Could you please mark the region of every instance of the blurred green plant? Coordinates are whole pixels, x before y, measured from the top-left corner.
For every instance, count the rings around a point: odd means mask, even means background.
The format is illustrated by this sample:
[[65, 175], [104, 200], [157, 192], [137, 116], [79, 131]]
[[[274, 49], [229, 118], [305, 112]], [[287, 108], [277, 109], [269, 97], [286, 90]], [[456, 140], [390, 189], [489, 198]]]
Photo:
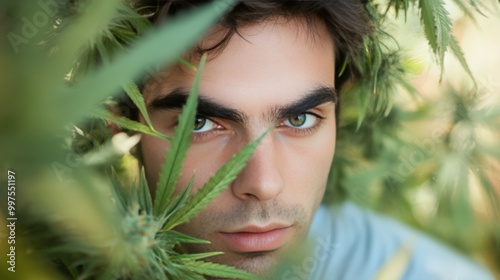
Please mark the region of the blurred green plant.
[[[206, 242], [174, 231], [174, 227], [190, 219], [222, 191], [244, 165], [258, 141], [252, 142], [227, 164], [194, 195], [190, 185], [179, 195], [173, 197], [173, 188], [181, 170], [194, 120], [197, 90], [195, 83], [175, 135], [171, 138], [156, 131], [149, 120], [143, 98], [134, 82], [178, 60], [178, 55], [194, 43], [230, 3], [224, 1], [171, 20], [156, 30], [126, 1], [58, 1], [58, 14], [47, 13], [48, 23], [34, 26], [37, 31], [27, 35], [28, 23], [42, 9], [32, 3], [10, 0], [0, 3], [0, 32], [10, 39], [0, 44], [0, 87], [2, 91], [0, 98], [0, 152], [2, 174], [13, 167], [18, 175], [18, 200], [16, 206], [21, 223], [18, 232], [18, 256], [25, 267], [15, 277], [26, 279], [33, 275], [41, 278], [54, 279], [65, 276], [58, 270], [65, 271], [71, 278], [134, 278], [203, 279], [203, 275], [248, 279], [253, 277], [237, 269], [201, 261], [218, 253], [183, 254], [174, 250], [179, 243]], [[396, 46], [398, 42], [384, 29], [390, 17], [416, 10], [420, 13], [423, 31], [442, 71], [445, 52], [451, 49], [473, 81], [473, 76], [451, 31], [452, 22], [443, 1], [419, 0], [390, 0], [385, 2], [363, 1], [374, 26], [374, 33], [366, 38], [362, 54], [353, 62], [362, 74], [342, 92], [343, 104], [336, 154], [325, 203], [349, 199], [399, 218], [437, 236], [468, 252], [474, 251], [477, 234], [491, 239], [496, 245], [494, 255], [500, 260], [499, 199], [486, 172], [490, 172], [488, 159], [500, 159], [499, 148], [476, 137], [476, 130], [486, 130], [497, 136], [500, 119], [500, 106], [480, 104], [480, 89], [475, 86], [466, 91], [450, 89], [439, 103], [426, 100], [413, 89], [407, 79], [411, 63]], [[134, 184], [129, 177], [131, 156], [126, 153], [139, 139], [122, 135], [113, 137], [106, 126], [110, 122], [130, 132], [150, 134], [172, 142], [172, 149], [167, 153], [153, 202], [142, 171]], [[146, 121], [146, 125], [112, 113], [115, 96], [123, 91], [128, 95]], [[469, 195], [475, 179], [489, 199], [488, 209], [496, 215], [491, 219], [476, 219]], [[446, 125], [417, 141], [412, 133], [419, 122], [440, 119]], [[430, 193], [437, 208], [424, 218], [414, 200], [419, 193]], [[481, 12], [486, 9], [483, 1], [453, 0], [472, 19], [474, 10]], [[416, 108], [410, 108], [397, 98], [408, 91]], [[1, 278], [13, 276], [1, 271]]]
[[[202, 261], [220, 252], [193, 254], [180, 253], [173, 249], [182, 243], [208, 243], [175, 231], [174, 227], [192, 218], [226, 188], [244, 166], [261, 138], [250, 143], [221, 168], [203, 187], [193, 194], [191, 184], [173, 198], [174, 189], [185, 157], [195, 120], [199, 79], [206, 57], [202, 58], [194, 84], [172, 139], [155, 131], [150, 122], [146, 125], [115, 115], [103, 109], [101, 103], [124, 88], [144, 116], [149, 121], [143, 99], [136, 86], [129, 82], [140, 76], [148, 66], [163, 66], [175, 60], [178, 54], [194, 42], [218, 15], [222, 8], [227, 8], [229, 4], [207, 7], [170, 22], [156, 31], [145, 34], [140, 42], [135, 40], [148, 24], [129, 6], [120, 1], [80, 1], [76, 3], [61, 3], [60, 12], [39, 36], [26, 44], [19, 54], [6, 56], [8, 62], [14, 66], [15, 80], [11, 88], [19, 88], [23, 98], [14, 98], [8, 90], [2, 98], [7, 99], [16, 110], [7, 110], [10, 119], [2, 119], [2, 131], [7, 132], [2, 138], [2, 168], [15, 170], [19, 179], [17, 213], [23, 226], [18, 228], [18, 245], [23, 265], [25, 257], [45, 263], [53, 260], [52, 273], [37, 269], [40, 277], [53, 278], [58, 270], [73, 278], [116, 279], [121, 278], [176, 279], [202, 279], [206, 276], [246, 279], [253, 279], [251, 274], [231, 267]], [[119, 134], [111, 139], [111, 134], [102, 132], [100, 141], [86, 129], [88, 125], [105, 132], [106, 126], [102, 120], [113, 122], [126, 129], [158, 136], [172, 142], [172, 147], [167, 154], [153, 203], [143, 172], [136, 186], [130, 188], [122, 183], [109, 163], [114, 163], [138, 141]], [[78, 145], [77, 140], [98, 140], [85, 150], [73, 151]], [[38, 62], [26, 68], [25, 60], [36, 57]], [[2, 55], [12, 53], [3, 48]], [[27, 276], [24, 272], [17, 275], [21, 278]], [[132, 45], [125, 53], [123, 48]], [[15, 119], [15, 126], [8, 123]]]
[[[451, 30], [452, 21], [443, 1], [405, 1], [391, 0], [383, 4], [373, 1], [366, 7], [376, 25], [374, 35], [365, 41], [365, 53], [356, 62], [362, 73], [361, 82], [350, 85], [341, 93], [343, 102], [337, 137], [337, 146], [334, 163], [331, 170], [325, 202], [334, 203], [347, 199], [394, 217], [435, 236], [467, 254], [480, 255], [496, 268], [494, 264], [500, 262], [500, 199], [499, 186], [494, 184], [493, 177], [500, 173], [498, 167], [500, 148], [496, 143], [500, 135], [500, 105], [491, 98], [495, 92], [487, 92], [478, 85]], [[391, 23], [390, 15], [414, 14], [419, 13], [423, 32], [434, 54], [441, 71], [442, 91], [436, 94], [440, 97], [435, 100], [418, 93], [408, 80], [410, 69], [419, 68], [418, 63], [405, 56], [395, 39], [386, 31]], [[454, 54], [470, 79], [460, 89], [447, 84], [443, 61], [446, 50]], [[474, 10], [483, 13], [488, 10], [486, 2], [497, 8], [499, 3], [492, 1], [458, 1], [452, 1], [470, 18], [474, 19]]]

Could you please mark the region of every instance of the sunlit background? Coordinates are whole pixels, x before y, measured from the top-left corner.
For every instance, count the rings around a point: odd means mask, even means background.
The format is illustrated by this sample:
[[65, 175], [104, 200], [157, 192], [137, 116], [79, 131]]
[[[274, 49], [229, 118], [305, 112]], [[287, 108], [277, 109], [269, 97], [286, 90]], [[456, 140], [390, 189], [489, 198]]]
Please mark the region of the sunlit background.
[[[119, 0], [107, 1], [89, 1], [91, 8], [84, 11], [82, 21], [55, 20], [40, 25], [26, 44], [14, 45], [8, 40], [2, 40], [0, 47], [0, 169], [2, 175], [12, 168], [18, 171], [17, 191], [19, 222], [17, 230], [17, 248], [18, 272], [14, 276], [2, 268], [0, 279], [58, 279], [58, 273], [51, 268], [49, 259], [55, 256], [66, 261], [63, 265], [94, 264], [93, 272], [105, 268], [115, 272], [139, 269], [151, 257], [148, 246], [155, 241], [144, 228], [148, 229], [147, 218], [130, 210], [124, 214], [115, 209], [120, 196], [107, 196], [112, 184], [132, 188], [140, 181], [137, 162], [129, 152], [138, 139], [120, 135], [112, 139], [105, 122], [114, 122], [131, 131], [156, 134], [150, 127], [137, 125], [99, 111], [93, 111], [98, 103], [114, 104], [110, 96], [120, 90], [124, 82], [137, 77], [143, 67], [153, 66], [156, 60], [168, 60], [159, 49], [143, 49], [117, 61], [128, 61], [113, 72], [104, 73], [106, 79], [84, 76], [71, 81], [77, 87], [69, 87], [67, 82], [76, 71], [93, 73], [95, 60], [74, 65], [80, 46], [117, 47], [110, 34], [116, 32], [124, 42], [133, 41], [134, 35], [126, 32], [130, 26], [142, 31], [145, 23], [122, 7], [118, 16], [113, 12]], [[411, 4], [408, 13], [400, 12], [396, 20], [392, 20], [395, 11], [389, 10], [383, 27], [394, 39], [386, 38], [385, 44], [391, 49], [400, 49], [404, 71], [409, 73], [409, 80], [418, 92], [411, 94], [401, 88], [394, 93], [392, 110], [385, 116], [367, 114], [363, 122], [359, 123], [358, 96], [345, 94], [336, 156], [325, 203], [335, 203], [347, 199], [400, 220], [436, 238], [488, 267], [500, 279], [500, 76], [498, 69], [500, 64], [500, 8], [496, 0], [474, 1], [448, 0], [446, 6], [454, 23], [452, 30], [462, 49], [475, 82], [456, 58], [448, 51], [445, 56], [443, 72], [425, 37], [417, 5]], [[175, 38], [167, 48], [173, 62], [179, 52], [191, 44], [216, 15], [213, 8], [209, 14], [190, 18], [162, 33], [167, 38]], [[33, 15], [43, 10], [41, 6], [19, 1], [1, 1], [0, 9], [0, 29], [2, 36], [12, 31], [22, 33], [22, 15]], [[5, 264], [7, 251], [3, 188], [6, 178], [0, 177], [2, 188], [0, 232], [1, 263]], [[52, 43], [51, 38], [56, 38], [48, 60], [46, 54], [37, 50], [47, 42]], [[477, 3], [483, 15], [467, 5], [468, 16], [456, 3]], [[53, 34], [52, 29], [68, 22], [71, 32]], [[110, 183], [110, 166], [115, 169], [118, 178]], [[125, 229], [127, 233], [116, 239], [109, 237]], [[383, 11], [386, 1], [372, 1]], [[113, 16], [112, 32], [105, 24]], [[131, 21], [131, 25], [121, 25], [124, 18]], [[155, 42], [150, 38], [144, 40], [151, 46]], [[69, 9], [66, 14], [73, 15], [76, 11]]]

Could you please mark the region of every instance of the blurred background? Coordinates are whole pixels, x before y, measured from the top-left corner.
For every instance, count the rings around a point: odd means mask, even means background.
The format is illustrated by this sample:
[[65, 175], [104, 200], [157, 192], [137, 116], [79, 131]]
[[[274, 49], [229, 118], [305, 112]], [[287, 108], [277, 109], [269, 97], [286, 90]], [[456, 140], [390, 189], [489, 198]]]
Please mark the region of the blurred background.
[[[126, 82], [135, 79], [158, 60], [167, 61], [159, 49], [143, 49], [118, 58], [103, 71], [97, 72], [99, 63], [89, 58], [99, 54], [107, 59], [123, 51], [122, 45], [132, 44], [149, 28], [146, 22], [117, 1], [51, 1], [32, 3], [7, 0], [0, 3], [0, 33], [5, 39], [0, 44], [0, 178], [2, 196], [0, 218], [0, 263], [6, 265], [8, 248], [6, 225], [7, 169], [17, 173], [16, 209], [19, 220], [16, 229], [18, 272], [14, 275], [1, 268], [0, 279], [53, 279], [65, 278], [50, 265], [52, 259], [60, 259], [59, 264], [72, 267], [91, 264], [92, 271], [129, 271], [124, 268], [142, 265], [149, 239], [144, 238], [143, 217], [130, 216], [115, 209], [117, 196], [109, 190], [114, 181], [127, 189], [134, 188], [140, 177], [136, 159], [130, 153], [138, 140], [124, 135], [112, 137], [107, 125], [112, 122], [130, 131], [156, 134], [152, 129], [94, 110], [116, 106], [114, 97]], [[500, 8], [497, 0], [471, 1], [447, 0], [445, 6], [453, 23], [452, 31], [462, 49], [470, 71], [447, 50], [442, 68], [426, 37], [417, 1], [368, 1], [368, 9], [374, 9], [381, 26], [390, 36], [380, 36], [385, 52], [395, 54], [396, 63], [381, 67], [378, 91], [370, 92], [354, 85], [342, 93], [342, 111], [335, 158], [325, 199], [325, 203], [338, 203], [346, 199], [402, 221], [438, 239], [488, 267], [500, 279], [500, 77], [498, 69], [500, 65]], [[196, 40], [211, 20], [192, 16], [163, 33], [173, 46], [165, 52], [171, 53], [170, 61]], [[407, 12], [395, 12], [394, 3], [408, 3]], [[386, 98], [379, 109], [371, 94]], [[415, 91], [398, 79], [404, 74]], [[127, 232], [117, 240], [115, 234], [125, 228]], [[149, 37], [143, 40], [147, 44], [159, 44]], [[117, 171], [115, 181], [110, 179], [111, 169]], [[128, 255], [138, 255], [137, 259], [123, 259]]]
[[331, 175], [331, 185], [325, 200], [334, 202], [338, 200], [347, 199], [403, 221], [437, 238], [489, 267], [500, 280], [500, 210], [498, 202], [500, 198], [500, 109], [500, 63], [499, 8], [496, 2], [483, 3], [487, 8], [483, 16], [476, 13], [473, 19], [456, 5], [455, 1], [445, 1], [453, 23], [452, 31], [459, 42], [471, 71], [475, 78], [475, 83], [459, 61], [448, 52], [445, 56], [443, 76], [436, 57], [431, 51], [420, 21], [420, 14], [414, 9], [405, 15], [400, 13], [396, 20], [385, 20], [384, 27], [398, 43], [388, 40], [392, 48], [399, 48], [411, 83], [419, 94], [413, 94], [400, 90], [394, 96], [394, 105], [387, 117], [368, 114], [366, 121], [357, 129], [357, 111], [358, 103], [355, 97], [343, 95], [343, 115], [334, 165]]

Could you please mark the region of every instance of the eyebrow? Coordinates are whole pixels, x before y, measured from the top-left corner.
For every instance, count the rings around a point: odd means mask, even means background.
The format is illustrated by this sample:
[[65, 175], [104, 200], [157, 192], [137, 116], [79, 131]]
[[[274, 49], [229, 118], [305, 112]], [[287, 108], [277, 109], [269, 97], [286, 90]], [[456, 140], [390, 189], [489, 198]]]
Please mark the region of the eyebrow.
[[311, 109], [320, 105], [328, 102], [332, 102], [336, 104], [338, 100], [337, 92], [334, 88], [330, 87], [321, 86], [312, 90], [300, 99], [288, 105], [281, 107], [275, 107], [271, 112], [271, 116], [276, 116], [276, 119], [281, 119], [299, 115]]
[[[239, 123], [244, 123], [247, 117], [243, 114], [234, 109], [228, 107], [218, 103], [204, 96], [199, 95], [198, 101], [197, 114], [206, 117], [212, 117], [230, 120]], [[189, 94], [188, 90], [180, 88], [179, 87], [166, 95], [158, 98], [152, 101], [149, 106], [152, 110], [163, 110], [182, 109], [187, 100]]]
[[[337, 91], [333, 87], [319, 86], [306, 94], [300, 99], [288, 105], [272, 107], [268, 115], [269, 119], [277, 120], [294, 116], [299, 115], [315, 107], [328, 102], [338, 103]], [[219, 118], [241, 123], [246, 123], [249, 118], [245, 114], [233, 108], [228, 107], [204, 96], [200, 95], [198, 101], [197, 114], [201, 116]], [[152, 101], [148, 107], [151, 110], [180, 110], [186, 102], [189, 94], [187, 89], [177, 88], [166, 95], [160, 96]]]

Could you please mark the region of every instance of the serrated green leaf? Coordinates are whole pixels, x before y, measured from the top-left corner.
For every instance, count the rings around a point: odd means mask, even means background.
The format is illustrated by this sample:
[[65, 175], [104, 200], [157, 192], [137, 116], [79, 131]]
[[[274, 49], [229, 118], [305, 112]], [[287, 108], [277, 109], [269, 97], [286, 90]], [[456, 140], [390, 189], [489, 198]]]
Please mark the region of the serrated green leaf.
[[187, 254], [182, 254], [174, 256], [171, 258], [172, 260], [177, 262], [194, 261], [211, 257], [219, 255], [224, 254], [223, 252], [207, 252], [203, 253]]
[[424, 29], [426, 37], [433, 51], [437, 56], [438, 61], [441, 68], [441, 79], [443, 74], [444, 59], [445, 52], [450, 42], [452, 22], [448, 12], [445, 7], [445, 4], [443, 0], [419, 0], [419, 4], [421, 15], [421, 20], [424, 25]]
[[175, 186], [181, 173], [183, 164], [188, 148], [194, 126], [198, 101], [198, 93], [202, 70], [206, 61], [206, 54], [201, 57], [198, 73], [197, 73], [186, 103], [179, 118], [179, 123], [175, 130], [175, 134], [171, 144], [170, 150], [167, 153], [164, 164], [162, 166], [160, 176], [156, 188], [156, 194], [153, 207], [153, 211], [156, 216], [164, 215], [165, 211], [168, 207], [168, 203], [175, 189]]
[[151, 121], [148, 113], [146, 107], [143, 95], [142, 94], [139, 90], [139, 89], [135, 83], [129, 83], [122, 87], [126, 93], [133, 102], [137, 107], [144, 118], [149, 127], [153, 130], [154, 130], [154, 128]]
[[144, 168], [141, 168], [139, 182], [139, 195], [138, 199], [140, 207], [148, 214], [152, 214], [153, 209], [153, 205], [151, 195], [146, 178]]
[[470, 69], [463, 53], [456, 39], [453, 35], [451, 35], [450, 40], [450, 48], [455, 56], [459, 61], [460, 63], [471, 79], [477, 88], [477, 84], [474, 76], [472, 73], [471, 69]]
[[175, 213], [180, 209], [184, 207], [191, 193], [194, 182], [194, 176], [193, 176], [185, 189], [177, 196], [170, 202], [166, 210], [164, 211], [166, 212], [165, 217], [166, 217], [165, 221], [169, 219]]
[[244, 279], [253, 280], [257, 279], [256, 276], [249, 273], [245, 271], [237, 269], [233, 267], [214, 263], [197, 261], [193, 261], [191, 262], [187, 262], [183, 263], [183, 267], [189, 270], [205, 275], [216, 277], [228, 278], [235, 279]]
[[95, 118], [97, 118], [105, 121], [109, 121], [114, 123], [120, 127], [132, 131], [139, 132], [158, 137], [163, 139], [170, 140], [171, 138], [154, 130], [147, 126], [139, 122], [131, 120], [129, 118], [117, 116], [109, 111], [104, 109], [99, 108], [92, 110], [90, 115]]
[[191, 197], [183, 208], [173, 214], [172, 218], [165, 225], [164, 229], [168, 230], [193, 218], [204, 208], [232, 182], [243, 168], [252, 155], [257, 146], [267, 133], [266, 131], [262, 136], [246, 145], [240, 152], [232, 157], [227, 163], [223, 165], [195, 195]]
[[195, 272], [186, 269], [183, 265], [174, 263], [172, 268], [175, 268], [171, 271], [176, 273], [174, 274], [169, 275], [170, 279], [180, 279], [199, 280], [207, 280], [203, 276]]
[[174, 230], [169, 230], [167, 231], [163, 231], [159, 234], [158, 238], [161, 240], [164, 240], [171, 244], [185, 243], [200, 244], [210, 244], [210, 242], [205, 240], [199, 239], [179, 232]]

